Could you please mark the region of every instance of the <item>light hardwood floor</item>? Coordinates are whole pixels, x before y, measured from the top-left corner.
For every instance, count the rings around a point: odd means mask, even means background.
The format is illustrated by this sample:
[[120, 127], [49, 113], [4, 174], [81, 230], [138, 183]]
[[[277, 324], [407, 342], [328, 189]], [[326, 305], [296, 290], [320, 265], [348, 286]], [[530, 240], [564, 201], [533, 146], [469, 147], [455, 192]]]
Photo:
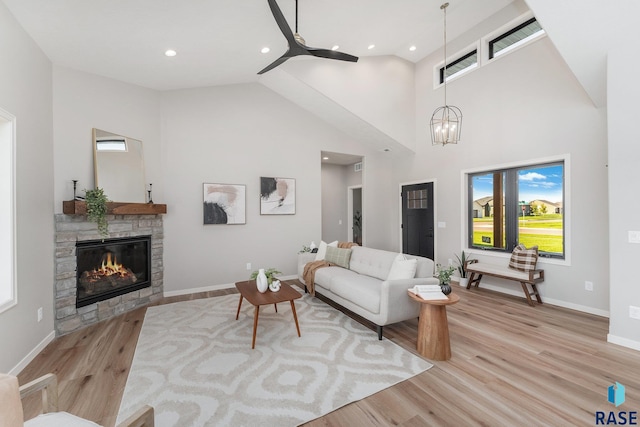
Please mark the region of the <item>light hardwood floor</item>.
[[[467, 290], [454, 285], [454, 290], [461, 298], [459, 303], [447, 308], [453, 357], [447, 362], [436, 362], [432, 369], [403, 382], [306, 424], [310, 426], [431, 426], [444, 425], [467, 426], [595, 426], [595, 411], [640, 411], [640, 352], [607, 343], [608, 319], [545, 304], [530, 308], [523, 299], [480, 289]], [[55, 340], [18, 375], [21, 384], [49, 372], [58, 374], [61, 408], [109, 427], [114, 425], [146, 308], [141, 308]], [[384, 337], [415, 353], [417, 319], [384, 327]], [[626, 386], [626, 402], [617, 408], [607, 402], [607, 388], [616, 381]], [[227, 290], [164, 299], [161, 304], [190, 299], [213, 297], [237, 291]], [[38, 411], [39, 402], [32, 400], [25, 403], [26, 416], [31, 417]]]

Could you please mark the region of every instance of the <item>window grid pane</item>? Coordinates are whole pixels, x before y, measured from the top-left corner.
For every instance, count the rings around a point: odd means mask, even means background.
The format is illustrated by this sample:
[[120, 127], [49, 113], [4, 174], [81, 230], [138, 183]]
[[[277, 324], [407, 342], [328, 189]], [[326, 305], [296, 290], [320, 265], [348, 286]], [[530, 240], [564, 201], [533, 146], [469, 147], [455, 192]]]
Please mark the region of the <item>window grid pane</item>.
[[411, 190], [407, 192], [407, 209], [427, 209], [428, 207], [427, 190]]

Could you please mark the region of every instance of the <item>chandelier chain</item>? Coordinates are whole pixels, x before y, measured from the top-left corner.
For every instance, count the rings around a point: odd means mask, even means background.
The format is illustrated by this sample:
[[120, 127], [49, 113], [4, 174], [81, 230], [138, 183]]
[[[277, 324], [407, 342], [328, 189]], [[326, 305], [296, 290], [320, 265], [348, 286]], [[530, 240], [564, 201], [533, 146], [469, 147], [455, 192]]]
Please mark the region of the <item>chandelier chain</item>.
[[444, 12], [444, 24], [443, 29], [444, 27], [443, 33], [444, 37], [444, 62], [443, 75], [444, 91], [445, 107], [447, 104], [447, 45], [446, 14], [447, 7], [449, 6], [449, 2], [442, 4], [441, 8]]

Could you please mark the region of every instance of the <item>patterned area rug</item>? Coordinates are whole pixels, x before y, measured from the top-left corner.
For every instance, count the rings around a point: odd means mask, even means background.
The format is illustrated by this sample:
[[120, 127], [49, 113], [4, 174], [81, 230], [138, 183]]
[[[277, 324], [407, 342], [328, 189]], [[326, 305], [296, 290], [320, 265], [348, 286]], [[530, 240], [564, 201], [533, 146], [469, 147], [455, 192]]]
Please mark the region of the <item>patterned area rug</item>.
[[118, 423], [145, 403], [155, 407], [156, 427], [218, 426], [295, 426], [319, 417], [347, 404], [361, 399], [429, 369], [433, 365], [386, 339], [379, 341], [376, 333], [316, 298], [306, 295], [295, 301], [301, 334], [298, 338], [289, 302], [278, 304], [278, 314], [272, 306], [261, 307], [255, 350], [251, 349], [254, 306], [244, 300], [239, 320], [235, 320], [239, 294], [182, 302], [148, 308], [118, 415]]

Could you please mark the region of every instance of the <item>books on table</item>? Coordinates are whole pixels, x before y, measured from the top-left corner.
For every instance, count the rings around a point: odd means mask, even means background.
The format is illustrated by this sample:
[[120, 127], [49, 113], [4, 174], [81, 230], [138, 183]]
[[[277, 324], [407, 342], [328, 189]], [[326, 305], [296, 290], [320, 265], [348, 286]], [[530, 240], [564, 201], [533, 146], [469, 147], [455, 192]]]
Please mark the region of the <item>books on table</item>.
[[442, 292], [440, 285], [417, 285], [413, 288], [408, 290], [421, 298], [425, 300], [445, 300], [449, 298]]

